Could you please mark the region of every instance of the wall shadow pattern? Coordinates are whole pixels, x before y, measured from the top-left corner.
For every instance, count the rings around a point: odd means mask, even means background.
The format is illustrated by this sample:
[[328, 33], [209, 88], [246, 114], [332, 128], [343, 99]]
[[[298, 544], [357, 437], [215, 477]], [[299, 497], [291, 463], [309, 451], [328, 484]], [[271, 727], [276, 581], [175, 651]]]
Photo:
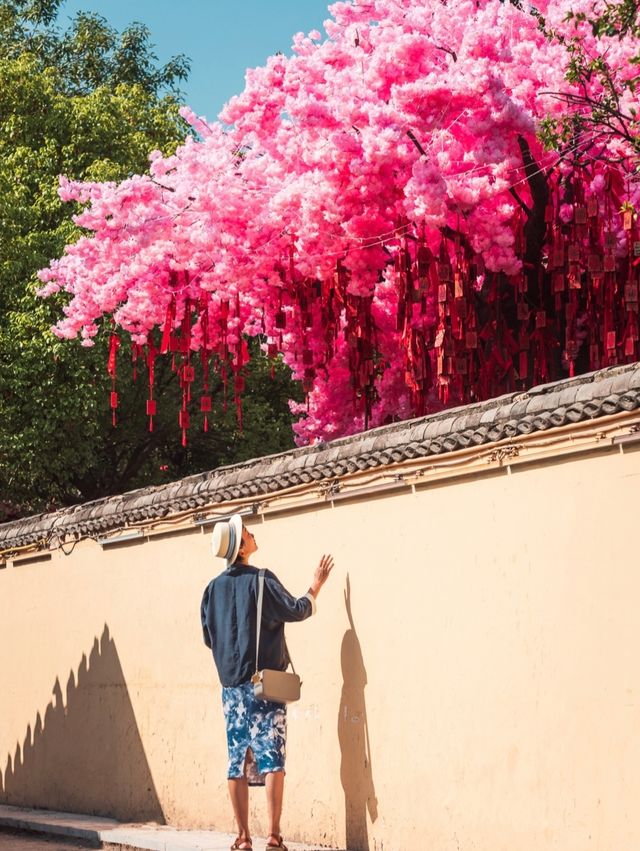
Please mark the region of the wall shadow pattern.
[[95, 639], [89, 658], [83, 653], [76, 675], [71, 670], [66, 687], [66, 701], [58, 678], [53, 686], [53, 697], [42, 718], [38, 711], [33, 728], [29, 724], [23, 744], [18, 741], [15, 753], [8, 755], [4, 772], [0, 767], [0, 800], [7, 804], [114, 817], [123, 821], [152, 821], [164, 823], [164, 817], [148, 764], [116, 647], [106, 623], [101, 637]]
[[341, 647], [341, 662], [343, 682], [338, 719], [338, 735], [341, 753], [340, 775], [345, 801], [346, 847], [352, 851], [369, 851], [367, 811], [372, 822], [376, 821], [378, 814], [373, 775], [365, 697], [365, 687], [367, 683], [367, 675], [360, 643], [354, 623], [351, 606], [351, 588], [348, 574], [344, 596], [350, 627], [344, 634]]

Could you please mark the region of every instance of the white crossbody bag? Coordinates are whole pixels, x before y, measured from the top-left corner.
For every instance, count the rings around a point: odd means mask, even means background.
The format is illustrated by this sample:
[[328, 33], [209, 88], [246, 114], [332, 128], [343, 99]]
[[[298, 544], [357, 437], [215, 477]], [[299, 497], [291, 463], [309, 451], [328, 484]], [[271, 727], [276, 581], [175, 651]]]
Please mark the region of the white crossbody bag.
[[258, 576], [257, 620], [256, 633], [256, 670], [251, 680], [254, 686], [254, 693], [257, 698], [285, 704], [299, 699], [301, 691], [301, 681], [290, 661], [293, 672], [266, 669], [258, 670], [258, 666], [262, 611], [265, 575], [265, 570], [261, 569]]

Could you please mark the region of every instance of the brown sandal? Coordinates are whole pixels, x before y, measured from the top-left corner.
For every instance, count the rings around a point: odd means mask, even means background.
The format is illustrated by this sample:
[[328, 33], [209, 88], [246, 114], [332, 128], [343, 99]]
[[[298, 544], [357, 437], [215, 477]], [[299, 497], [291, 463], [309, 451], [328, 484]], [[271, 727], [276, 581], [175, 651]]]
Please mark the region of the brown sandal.
[[240, 834], [235, 840], [232, 846], [230, 846], [230, 851], [252, 851], [252, 840], [248, 837], [243, 839]]
[[[288, 851], [287, 846], [284, 844], [282, 835], [278, 836], [274, 834], [270, 834], [268, 838], [266, 847], [266, 851]], [[277, 840], [278, 844], [276, 845], [270, 844], [271, 839]]]

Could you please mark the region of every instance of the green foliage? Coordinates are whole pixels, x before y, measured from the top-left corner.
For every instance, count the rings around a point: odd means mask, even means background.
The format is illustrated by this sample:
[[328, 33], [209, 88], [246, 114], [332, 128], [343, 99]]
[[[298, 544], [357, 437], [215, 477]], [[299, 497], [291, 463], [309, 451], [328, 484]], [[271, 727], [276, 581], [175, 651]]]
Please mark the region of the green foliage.
[[57, 16], [64, 6], [64, 0], [0, 0], [0, 53], [5, 58], [17, 58], [27, 51], [38, 61], [40, 69], [55, 68], [61, 90], [68, 94], [87, 94], [103, 85], [113, 88], [122, 83], [139, 85], [149, 94], [157, 97], [162, 90], [178, 95], [180, 82], [188, 77], [189, 61], [182, 55], [174, 56], [163, 66], [159, 66], [150, 41], [150, 31], [141, 23], [132, 23], [120, 34], [100, 15], [90, 12], [78, 12], [69, 29], [62, 32], [54, 25]]
[[[610, 64], [606, 45], [596, 54], [587, 52], [578, 28], [586, 24], [596, 38], [638, 39], [640, 35], [640, 6], [636, 0], [612, 0], [589, 16], [583, 12], [568, 11], [564, 21], [576, 24], [576, 35], [567, 37], [553, 30], [543, 28], [548, 38], [557, 40], [563, 44], [568, 54], [566, 78], [575, 88], [575, 94], [558, 95], [570, 108], [562, 120], [547, 119], [542, 122], [539, 136], [547, 149], [562, 149], [572, 144], [584, 129], [595, 130], [599, 136], [619, 138], [629, 143], [635, 154], [640, 155], [640, 122], [637, 108], [623, 106], [624, 96], [630, 93], [635, 95], [640, 84], [640, 75], [622, 78]], [[596, 98], [589, 95], [590, 85], [594, 80], [599, 82], [603, 96]], [[629, 60], [632, 66], [640, 65], [640, 50]]]
[[604, 9], [600, 9], [597, 14], [588, 16], [583, 12], [577, 12], [569, 11], [566, 16], [567, 21], [574, 20], [578, 22], [587, 21], [591, 28], [593, 35], [597, 37], [605, 36], [615, 38], [621, 38], [630, 35], [636, 36], [640, 33], [639, 12], [637, 0], [614, 0], [614, 2], [606, 3]]
[[0, 520], [133, 488], [292, 446], [291, 420], [286, 401], [292, 394], [285, 368], [278, 366], [274, 382], [267, 378], [265, 360], [258, 358], [248, 378], [244, 434], [239, 434], [233, 411], [214, 410], [209, 435], [201, 435], [194, 424], [188, 449], [181, 447], [177, 417], [179, 388], [171, 371], [158, 365], [158, 381], [168, 386], [161, 399], [156, 430], [150, 435], [146, 423], [144, 375], [133, 386], [128, 376], [121, 381], [121, 423], [114, 430], [108, 406], [110, 385], [106, 374], [107, 340], [102, 334], [93, 350], [55, 338], [50, 331], [64, 306], [65, 297], [43, 301], [36, 296], [36, 273], [80, 234], [71, 217], [77, 211], [57, 197], [58, 177], [62, 173], [71, 179], [118, 180], [148, 168], [148, 152], [156, 147], [169, 154], [188, 131], [178, 114], [177, 87], [189, 67], [181, 56], [158, 69], [146, 29], [136, 23], [119, 35], [99, 16], [80, 14], [66, 33], [54, 27], [62, 0], [0, 0]]

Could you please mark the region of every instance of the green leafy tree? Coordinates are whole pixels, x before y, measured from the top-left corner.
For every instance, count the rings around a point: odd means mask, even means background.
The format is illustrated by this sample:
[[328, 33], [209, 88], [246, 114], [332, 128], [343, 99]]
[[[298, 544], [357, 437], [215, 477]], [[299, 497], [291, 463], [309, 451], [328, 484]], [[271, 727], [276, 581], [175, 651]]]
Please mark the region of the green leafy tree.
[[[573, 93], [555, 93], [556, 97], [566, 103], [567, 111], [563, 118], [548, 118], [543, 121], [540, 136], [548, 148], [558, 149], [575, 144], [575, 140], [588, 131], [598, 138], [612, 138], [624, 141], [634, 153], [636, 160], [640, 160], [640, 108], [637, 101], [640, 87], [640, 5], [637, 0], [611, 0], [602, 4], [593, 4], [587, 12], [582, 8], [568, 11], [564, 21], [565, 26], [562, 32], [548, 26], [540, 15], [540, 23], [548, 38], [564, 44], [568, 57], [566, 78], [574, 87]], [[628, 42], [632, 47], [625, 72], [611, 60], [611, 45], [617, 43]], [[594, 42], [588, 49], [585, 45], [584, 32], [590, 32]], [[594, 85], [597, 81], [598, 95], [594, 96]]]
[[[188, 448], [181, 447], [177, 418], [178, 383], [170, 368], [158, 362], [157, 382], [166, 385], [153, 432], [148, 431], [144, 402], [147, 390], [142, 372], [137, 383], [121, 381], [120, 426], [113, 428], [108, 408], [110, 381], [106, 373], [108, 328], [92, 350], [58, 340], [49, 332], [64, 306], [64, 297], [43, 301], [36, 296], [36, 272], [80, 234], [71, 217], [75, 211], [57, 197], [59, 174], [75, 179], [116, 180], [147, 170], [149, 150], [157, 148], [170, 153], [187, 131], [178, 113], [179, 85], [189, 71], [185, 57], [177, 57], [159, 67], [146, 27], [135, 23], [119, 34], [96, 14], [80, 13], [65, 32], [55, 25], [63, 0], [0, 0], [0, 520], [159, 482], [248, 457], [284, 449], [292, 443], [287, 401], [292, 391], [284, 368], [277, 364], [275, 380], [268, 379], [266, 361], [258, 359], [249, 376], [244, 432], [239, 432], [232, 409], [223, 410], [221, 388], [214, 388], [214, 407], [207, 435], [192, 428]], [[123, 364], [130, 352], [120, 352]]]

